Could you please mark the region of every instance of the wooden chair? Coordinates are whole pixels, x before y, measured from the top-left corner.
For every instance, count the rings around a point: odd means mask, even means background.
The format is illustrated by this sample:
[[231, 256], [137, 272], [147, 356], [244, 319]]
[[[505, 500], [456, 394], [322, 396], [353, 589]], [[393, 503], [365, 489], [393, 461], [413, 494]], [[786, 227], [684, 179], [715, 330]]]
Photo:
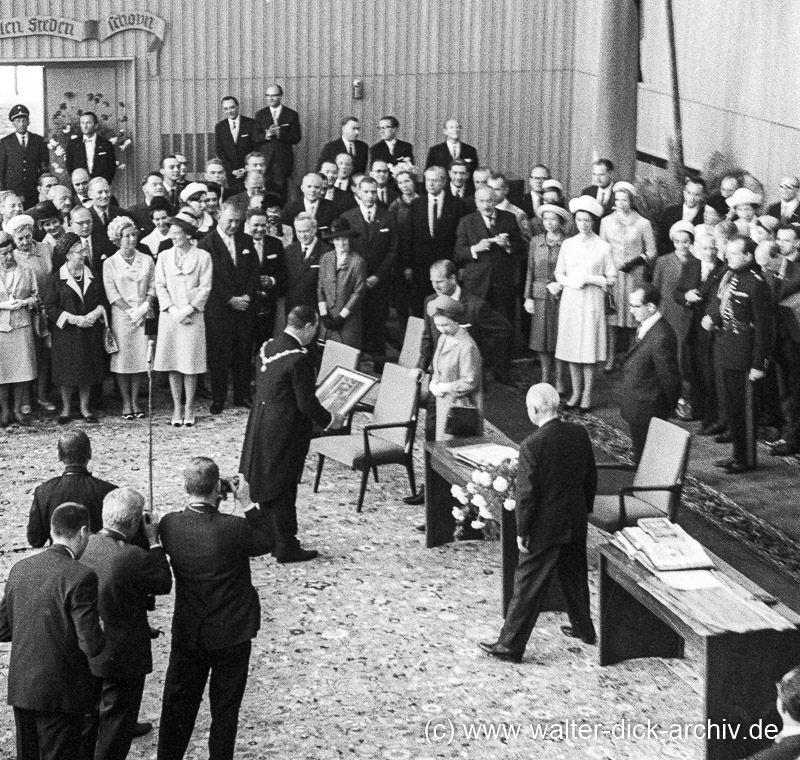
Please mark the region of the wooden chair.
[[620, 463], [598, 465], [598, 470], [626, 470], [636, 472], [631, 485], [621, 487], [615, 495], [598, 495], [595, 499], [593, 512], [589, 516], [589, 522], [599, 528], [611, 532], [634, 526], [641, 517], [665, 517], [674, 522], [677, 516], [689, 456], [691, 435], [680, 427], [654, 417], [650, 423], [643, 453], [638, 466]]
[[336, 366], [341, 366], [346, 369], [357, 370], [361, 356], [360, 350], [345, 344], [330, 340], [326, 340], [318, 374], [317, 375], [317, 387], [322, 383]]
[[364, 427], [363, 431], [345, 436], [323, 437], [312, 440], [311, 451], [317, 454], [318, 459], [313, 491], [317, 493], [325, 458], [330, 458], [362, 473], [357, 511], [361, 513], [370, 469], [378, 483], [378, 466], [389, 464], [403, 464], [406, 468], [412, 494], [416, 494], [413, 459], [413, 447], [416, 431], [419, 394], [419, 371], [388, 363], [384, 369], [383, 379], [372, 417], [372, 422]]
[[[403, 343], [397, 365], [410, 369], [418, 368], [425, 325], [423, 318], [409, 317]], [[373, 411], [379, 393], [380, 383], [376, 383], [367, 393], [355, 408], [359, 411]]]

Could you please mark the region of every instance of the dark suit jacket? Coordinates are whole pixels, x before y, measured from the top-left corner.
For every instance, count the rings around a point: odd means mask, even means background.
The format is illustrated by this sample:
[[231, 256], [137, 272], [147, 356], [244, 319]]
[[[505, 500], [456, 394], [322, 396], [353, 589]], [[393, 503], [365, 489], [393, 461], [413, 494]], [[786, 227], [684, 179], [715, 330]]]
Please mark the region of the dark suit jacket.
[[[116, 173], [117, 165], [116, 152], [113, 144], [107, 139], [97, 135], [93, 165], [90, 177], [103, 177], [111, 184]], [[77, 168], [83, 168], [88, 170], [88, 163], [82, 133], [71, 135], [66, 147], [66, 154], [65, 158], [66, 168], [69, 175]]]
[[[702, 266], [700, 260], [691, 255], [683, 265], [680, 277], [673, 294], [674, 299], [678, 304], [689, 308], [692, 312], [691, 323], [689, 334], [696, 333], [705, 314], [709, 299], [716, 293], [720, 279], [725, 267], [719, 259], [703, 283], [702, 278]], [[700, 302], [690, 303], [686, 302], [685, 293], [696, 289], [702, 298]]]
[[258, 594], [252, 584], [249, 557], [265, 555], [272, 549], [267, 529], [267, 521], [259, 509], [249, 509], [243, 518], [221, 513], [211, 505], [205, 504], [166, 514], [159, 524], [159, 537], [170, 559], [175, 577], [175, 605], [172, 627], [172, 641], [182, 647], [210, 650], [227, 648], [252, 639], [260, 628], [260, 606]]
[[[513, 328], [509, 321], [493, 309], [483, 300], [467, 292], [462, 287], [460, 301], [465, 307], [465, 316], [468, 331], [477, 344], [483, 357], [486, 358], [487, 346], [507, 340], [511, 336]], [[438, 296], [434, 294], [427, 297], [425, 301], [424, 316], [425, 327], [421, 344], [419, 368], [425, 371], [429, 371], [440, 333], [435, 324], [434, 319], [427, 313], [427, 304]]]
[[105, 640], [98, 613], [98, 579], [94, 571], [75, 561], [65, 546], [55, 545], [45, 551], [23, 559], [11, 568], [0, 609], [0, 641], [12, 643], [8, 679], [8, 704], [29, 710], [82, 715], [95, 707], [95, 691], [88, 658], [98, 655], [104, 648]]
[[90, 212], [93, 222], [93, 230], [98, 233], [103, 234], [107, 237], [108, 223], [115, 218], [121, 216], [125, 215], [125, 212], [118, 207], [110, 203], [106, 211], [106, 217], [107, 221], [105, 225], [103, 225], [98, 212], [94, 206], [90, 207]]
[[[235, 267], [229, 252], [218, 231], [214, 230], [198, 243], [198, 248], [208, 251], [211, 256], [213, 268], [212, 288], [206, 306], [207, 319], [220, 319], [231, 318], [235, 314], [252, 314], [255, 296], [259, 286], [259, 263], [252, 238], [244, 233], [236, 233], [233, 238], [237, 256], [237, 262]], [[229, 302], [232, 297], [250, 295], [251, 305], [245, 312], [234, 312]]]
[[626, 356], [620, 393], [622, 418], [630, 424], [647, 425], [652, 417], [667, 419], [681, 395], [681, 380], [678, 362], [678, 350], [675, 332], [663, 316], [650, 327], [642, 340], [633, 345]]
[[[658, 231], [657, 246], [659, 255], [663, 255], [674, 249], [669, 236], [670, 229], [675, 222], [682, 220], [683, 216], [683, 203], [668, 206], [664, 211], [658, 225]], [[700, 203], [695, 214], [694, 218], [691, 222], [694, 226], [703, 222], [705, 204]]]
[[[778, 202], [771, 204], [767, 209], [766, 213], [769, 215], [781, 220], [781, 203], [779, 200]], [[800, 205], [799, 203], [788, 222], [788, 223], [794, 226], [800, 225]]]
[[266, 140], [266, 130], [274, 124], [272, 113], [268, 106], [255, 113], [256, 135], [258, 148], [265, 157], [267, 172], [275, 172], [287, 176], [292, 173], [294, 166], [293, 146], [301, 141], [302, 135], [298, 113], [294, 110], [283, 105], [277, 121], [280, 127], [277, 138]]
[[[432, 146], [428, 152], [425, 167], [426, 169], [432, 166], [440, 166], [447, 169], [450, 163], [453, 159], [448, 146], [447, 141]], [[466, 162], [469, 172], [470, 177], [479, 164], [477, 151], [474, 147], [461, 141], [460, 148], [460, 158]]]
[[456, 241], [456, 231], [460, 220], [468, 211], [461, 200], [445, 193], [441, 214], [435, 225], [435, 234], [431, 238], [428, 215], [428, 195], [424, 194], [412, 201], [410, 208], [411, 247], [401, 252], [402, 261], [404, 268], [413, 268], [415, 280], [421, 283], [428, 282], [430, 266], [437, 260], [442, 259], [453, 260]]
[[266, 344], [263, 355], [268, 359], [281, 354], [280, 358], [264, 364], [265, 370], [261, 371], [262, 357], [256, 357], [256, 385], [253, 403], [248, 420], [239, 468], [250, 488], [251, 498], [258, 503], [276, 498], [291, 487], [295, 487], [303, 468], [310, 443], [314, 422], [323, 428], [330, 424], [331, 414], [317, 401], [314, 365], [306, 349], [292, 336], [284, 332]]
[[243, 169], [245, 156], [256, 149], [257, 144], [256, 137], [256, 123], [254, 119], [240, 114], [239, 130], [235, 144], [231, 133], [228, 118], [224, 119], [217, 123], [214, 128], [215, 140], [215, 152], [225, 168], [229, 184], [241, 181], [234, 178], [232, 171], [236, 169]]
[[89, 510], [90, 520], [90, 532], [95, 533], [102, 528], [102, 506], [105, 496], [111, 491], [117, 489], [116, 485], [94, 477], [88, 471], [84, 465], [68, 465], [61, 476], [53, 478], [38, 486], [35, 490], [28, 520], [27, 537], [29, 544], [35, 548], [40, 548], [51, 539], [50, 532], [50, 523], [52, 514], [58, 506], [69, 501], [81, 504]]
[[597, 485], [597, 473], [592, 445], [587, 432], [582, 426], [552, 418], [521, 443], [517, 481], [517, 536], [529, 538], [529, 549], [536, 549], [584, 540], [587, 532], [587, 515], [592, 511]]
[[[340, 138], [329, 142], [324, 145], [319, 157], [317, 165], [318, 170], [325, 161], [332, 161], [335, 163], [336, 156], [341, 153], [348, 153], [343, 140], [344, 139]], [[354, 173], [367, 173], [368, 152], [369, 150], [366, 143], [360, 140], [354, 140], [355, 155], [353, 161]]]
[[307, 261], [303, 258], [301, 244], [297, 241], [291, 243], [285, 250], [286, 277], [285, 292], [285, 307], [287, 315], [296, 305], [308, 305], [316, 310], [318, 303], [317, 292], [320, 260], [323, 254], [333, 249], [331, 245], [321, 240], [316, 240]]
[[11, 190], [25, 199], [25, 205], [34, 205], [38, 196], [37, 184], [39, 176], [49, 165], [49, 152], [44, 140], [40, 135], [29, 132], [26, 149], [23, 153], [16, 132], [6, 136], [0, 140], [0, 190]]
[[[341, 214], [342, 210], [336, 206], [334, 202], [321, 198], [318, 202], [316, 217], [318, 227], [317, 234], [319, 237], [327, 229], [331, 222]], [[305, 211], [305, 207], [304, 200], [301, 198], [290, 202], [284, 207], [282, 218], [283, 223], [293, 227], [294, 220], [298, 214]]]
[[373, 162], [377, 160], [384, 160], [389, 166], [393, 166], [398, 163], [400, 159], [407, 159], [408, 163], [414, 164], [413, 146], [409, 143], [398, 139], [395, 143], [394, 148], [394, 153], [390, 152], [389, 147], [386, 142], [382, 140], [372, 145], [369, 150], [369, 160], [368, 164], [371, 168]]
[[800, 755], [800, 735], [795, 735], [787, 737], [781, 741], [748, 757], [746, 760], [796, 760]]
[[[614, 194], [612, 190], [606, 203], [603, 204], [604, 210], [603, 217], [607, 216], [614, 212]], [[600, 188], [595, 185], [591, 185], [581, 190], [581, 195], [588, 195], [596, 199], [597, 199]]]
[[95, 571], [99, 580], [99, 598], [98, 607], [106, 638], [106, 645], [102, 653], [92, 658], [89, 664], [92, 674], [100, 678], [134, 678], [152, 672], [151, 638], [147, 615], [148, 596], [168, 594], [172, 587], [172, 577], [163, 547], [154, 547], [148, 551], [123, 541], [120, 536], [104, 532], [90, 537], [88, 546], [79, 562]]
[[[457, 227], [456, 242], [454, 257], [456, 263], [462, 266], [462, 283], [466, 290], [483, 299], [487, 299], [491, 287], [495, 285], [513, 292], [520, 259], [526, 256], [527, 247], [523, 239], [515, 216], [508, 211], [495, 210], [494, 234], [490, 234], [482, 216], [477, 210], [462, 218]], [[494, 243], [489, 250], [478, 254], [478, 258], [474, 259], [470, 250], [471, 246], [484, 239], [503, 233], [508, 235], [511, 247], [509, 252]]]
[[143, 201], [140, 203], [134, 204], [122, 212], [124, 215], [128, 216], [135, 222], [140, 233], [140, 239], [150, 234], [155, 228], [148, 212], [149, 206]]
[[342, 189], [335, 186], [332, 201], [337, 207], [340, 214], [358, 205], [357, 201], [353, 193]]
[[285, 289], [286, 275], [285, 253], [281, 241], [277, 238], [267, 235], [262, 239], [263, 256], [259, 262], [258, 253], [255, 249], [255, 241], [253, 241], [256, 259], [259, 263], [258, 272], [259, 278], [263, 276], [272, 277], [276, 281], [272, 287], [261, 286], [260, 278], [255, 301], [255, 313], [262, 316], [274, 314], [278, 296]]
[[379, 278], [379, 286], [386, 286], [397, 252], [397, 234], [392, 225], [388, 210], [376, 203], [374, 221], [368, 224], [364, 218], [360, 206], [352, 209], [341, 215], [342, 219], [347, 220], [351, 228], [359, 233], [359, 237], [351, 239], [351, 249], [363, 258], [366, 266], [365, 277], [375, 276]]

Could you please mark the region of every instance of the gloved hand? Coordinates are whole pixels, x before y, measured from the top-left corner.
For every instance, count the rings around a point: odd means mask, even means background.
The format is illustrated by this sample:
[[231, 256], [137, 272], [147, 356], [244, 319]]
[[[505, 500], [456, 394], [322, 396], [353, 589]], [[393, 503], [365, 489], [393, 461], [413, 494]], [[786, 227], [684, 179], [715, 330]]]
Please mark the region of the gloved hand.
[[645, 257], [639, 256], [630, 260], [619, 267], [619, 270], [624, 273], [630, 273], [634, 269], [639, 266], [645, 263]]
[[330, 329], [337, 331], [341, 330], [345, 323], [345, 319], [341, 316], [331, 317], [331, 325]]
[[320, 316], [320, 321], [324, 327], [330, 330], [334, 329], [331, 315], [328, 313]]

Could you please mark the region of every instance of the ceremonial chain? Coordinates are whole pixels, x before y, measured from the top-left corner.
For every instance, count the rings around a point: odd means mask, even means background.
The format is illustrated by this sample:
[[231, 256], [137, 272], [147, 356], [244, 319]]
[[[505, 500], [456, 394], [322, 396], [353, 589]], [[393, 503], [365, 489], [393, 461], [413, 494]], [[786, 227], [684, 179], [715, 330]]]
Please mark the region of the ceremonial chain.
[[298, 353], [304, 354], [308, 352], [305, 348], [291, 349], [281, 352], [271, 357], [267, 358], [265, 354], [265, 348], [271, 340], [262, 345], [260, 352], [262, 366], [261, 367], [261, 371], [265, 373], [267, 365], [285, 356]]

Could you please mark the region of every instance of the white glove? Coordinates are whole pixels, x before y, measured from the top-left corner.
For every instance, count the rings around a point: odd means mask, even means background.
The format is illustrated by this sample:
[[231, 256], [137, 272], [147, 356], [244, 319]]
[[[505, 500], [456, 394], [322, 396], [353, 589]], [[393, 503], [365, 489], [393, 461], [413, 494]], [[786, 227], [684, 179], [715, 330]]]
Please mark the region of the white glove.
[[524, 308], [527, 313], [533, 316], [535, 309], [534, 299], [525, 299], [524, 304]]
[[546, 287], [549, 293], [554, 296], [558, 296], [562, 291], [564, 287], [559, 283], [554, 281], [549, 283], [548, 283]]

